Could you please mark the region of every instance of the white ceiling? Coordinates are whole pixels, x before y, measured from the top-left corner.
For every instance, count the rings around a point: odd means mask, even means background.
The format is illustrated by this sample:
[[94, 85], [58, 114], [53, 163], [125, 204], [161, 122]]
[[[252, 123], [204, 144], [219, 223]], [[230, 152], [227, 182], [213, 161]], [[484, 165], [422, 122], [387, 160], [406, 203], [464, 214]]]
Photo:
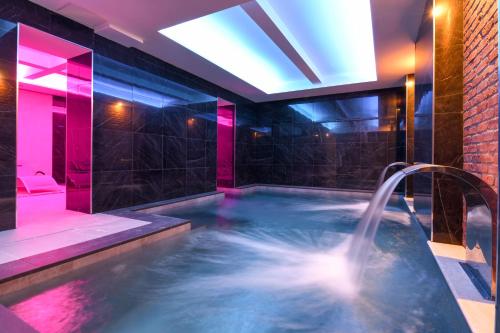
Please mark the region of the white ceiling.
[[378, 81], [372, 82], [288, 92], [268, 95], [233, 75], [160, 34], [159, 30], [205, 15], [248, 2], [247, 0], [212, 0], [208, 1], [192, 0], [31, 0], [34, 2], [95, 29], [97, 33], [128, 46], [133, 46], [187, 71], [256, 102], [376, 89], [399, 86], [403, 84], [405, 75], [414, 72], [414, 44], [425, 5], [426, 0], [371, 0], [375, 53]]

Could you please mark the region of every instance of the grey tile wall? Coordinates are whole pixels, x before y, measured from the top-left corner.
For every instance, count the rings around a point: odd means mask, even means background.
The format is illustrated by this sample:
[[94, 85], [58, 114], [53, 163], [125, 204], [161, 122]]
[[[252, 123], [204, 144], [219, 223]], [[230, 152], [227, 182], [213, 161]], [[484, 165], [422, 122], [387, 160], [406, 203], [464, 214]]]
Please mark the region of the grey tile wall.
[[[422, 19], [416, 44], [415, 98], [414, 139], [414, 162], [433, 163], [432, 155], [433, 107], [433, 66], [432, 62], [433, 56], [433, 24], [432, 17], [425, 15]], [[419, 221], [431, 221], [431, 211], [432, 175], [431, 174], [414, 175], [414, 204]], [[429, 239], [431, 235], [430, 223], [426, 223], [422, 225]], [[432, 7], [432, 1], [427, 1], [426, 8], [426, 12], [430, 11]]]

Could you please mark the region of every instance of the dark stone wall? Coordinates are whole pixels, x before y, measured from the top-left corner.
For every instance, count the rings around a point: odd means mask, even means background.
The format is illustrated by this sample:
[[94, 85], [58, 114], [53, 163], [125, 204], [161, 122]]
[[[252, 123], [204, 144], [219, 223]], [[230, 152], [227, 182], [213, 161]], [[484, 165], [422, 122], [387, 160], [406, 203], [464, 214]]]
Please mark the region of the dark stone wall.
[[16, 52], [17, 46], [17, 25], [1, 20], [0, 21], [0, 128], [0, 230], [10, 229], [15, 227], [15, 216], [16, 210], [15, 206], [16, 192], [16, 76], [17, 56]]
[[[405, 82], [406, 89], [405, 93], [406, 97], [405, 106], [405, 129], [406, 162], [409, 163], [414, 163], [414, 130], [415, 96], [415, 79], [414, 74], [407, 74]], [[414, 177], [410, 176], [405, 178], [405, 196], [409, 198], [413, 198], [414, 191], [413, 188], [413, 178]]]
[[[433, 102], [433, 19], [430, 14], [432, 9], [432, 1], [428, 0], [426, 6], [420, 27], [415, 49], [416, 53], [415, 88], [414, 140], [414, 162], [432, 163]], [[431, 208], [432, 174], [421, 174], [413, 176], [414, 184], [414, 206], [418, 217], [423, 226], [429, 240], [431, 236]]]
[[[445, 9], [445, 14], [435, 17], [434, 30], [434, 103], [433, 162], [437, 164], [463, 168], [463, 51], [464, 47], [463, 38], [463, 0], [436, 0], [435, 5]], [[452, 177], [435, 174], [433, 178], [433, 241], [457, 244], [463, 244], [463, 198], [460, 188]]]
[[93, 203], [95, 212], [151, 202], [204, 192], [215, 191], [216, 169], [217, 130], [216, 125], [217, 101], [216, 97], [210, 96], [132, 66], [95, 54], [94, 59], [94, 82]]
[[301, 186], [372, 190], [380, 173], [386, 165], [397, 160], [405, 160], [404, 131], [399, 128], [404, 118], [405, 92], [403, 88], [397, 88], [371, 92], [329, 96], [299, 100], [257, 104], [254, 111], [237, 109], [236, 173], [238, 186], [254, 183], [266, 183]]
[[[415, 162], [430, 162], [437, 164], [462, 168], [463, 164], [463, 10], [463, 0], [437, 0], [433, 3], [444, 11], [435, 17], [430, 16], [433, 2], [429, 0], [423, 17], [416, 46], [416, 73], [415, 156]], [[429, 237], [434, 241], [457, 244], [463, 244], [463, 205], [462, 194], [454, 179], [448, 176], [437, 174], [430, 176], [415, 176], [415, 207], [419, 218], [425, 226]]]

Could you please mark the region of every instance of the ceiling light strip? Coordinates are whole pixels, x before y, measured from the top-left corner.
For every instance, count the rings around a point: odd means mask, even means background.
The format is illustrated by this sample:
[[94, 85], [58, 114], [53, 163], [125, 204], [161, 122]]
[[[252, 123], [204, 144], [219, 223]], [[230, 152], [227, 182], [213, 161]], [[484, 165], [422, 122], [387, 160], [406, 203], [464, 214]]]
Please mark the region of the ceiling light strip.
[[258, 2], [250, 2], [240, 5], [243, 9], [252, 19], [269, 37], [298, 68], [308, 79], [312, 83], [321, 83], [320, 79], [313, 69], [299, 52], [297, 46], [294, 47], [282, 32], [259, 4]]

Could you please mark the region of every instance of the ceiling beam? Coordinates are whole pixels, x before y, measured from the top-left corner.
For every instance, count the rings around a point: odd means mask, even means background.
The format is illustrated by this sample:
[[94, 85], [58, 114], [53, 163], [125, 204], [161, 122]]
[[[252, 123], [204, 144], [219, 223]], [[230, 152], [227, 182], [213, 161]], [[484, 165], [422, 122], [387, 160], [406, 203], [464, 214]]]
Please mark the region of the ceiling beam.
[[284, 53], [307, 78], [312, 83], [319, 83], [321, 82], [319, 78], [312, 69], [292, 45], [259, 4], [257, 1], [253, 1], [240, 5], [252, 19], [271, 39]]

